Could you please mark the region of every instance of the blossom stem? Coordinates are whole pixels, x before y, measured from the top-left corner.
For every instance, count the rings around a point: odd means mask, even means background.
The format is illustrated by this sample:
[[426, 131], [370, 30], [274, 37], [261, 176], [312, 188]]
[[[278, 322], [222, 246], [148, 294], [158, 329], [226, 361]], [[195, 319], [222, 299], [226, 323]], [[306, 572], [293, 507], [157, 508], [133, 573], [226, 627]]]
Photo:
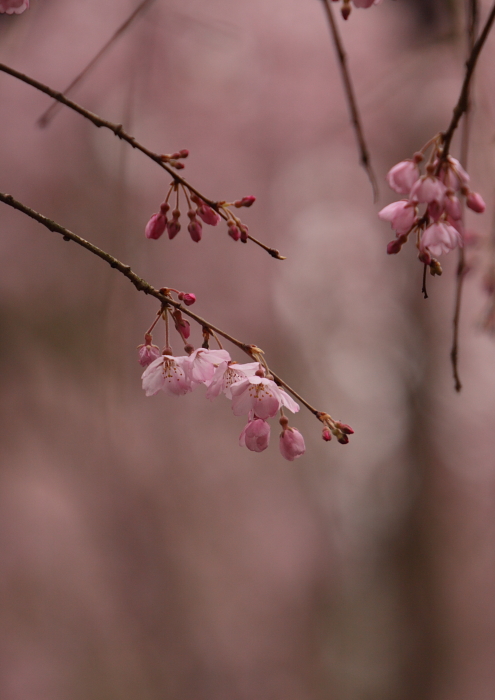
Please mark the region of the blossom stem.
[[[261, 351], [257, 346], [245, 343], [207, 321], [198, 315], [191, 311], [187, 307], [151, 285], [145, 280], [132, 271], [131, 267], [123, 263], [105, 251], [57, 223], [16, 200], [11, 195], [0, 192], [0, 201], [21, 212], [41, 224], [49, 230], [60, 234], [65, 241], [73, 241], [109, 264], [112, 268], [117, 270], [129, 280], [137, 290], [155, 298], [162, 304], [162, 308], [172, 306], [177, 309], [200, 325], [205, 335], [205, 330], [211, 335], [217, 334], [237, 347], [251, 358], [256, 360], [256, 356]], [[316, 409], [304, 399], [283, 380], [270, 370], [275, 382], [283, 387], [321, 421], [321, 416], [329, 415]]]
[[374, 201], [377, 202], [379, 194], [377, 180], [371, 164], [371, 161], [362, 126], [353, 84], [347, 64], [347, 57], [334, 15], [331, 6], [331, 0], [322, 0], [329, 24], [332, 37], [339, 63], [344, 89], [357, 142], [360, 155], [360, 161], [367, 174], [369, 180], [372, 187]]
[[[226, 221], [227, 217], [222, 208], [214, 201], [202, 194], [192, 185], [182, 177], [158, 154], [150, 150], [125, 131], [122, 124], [115, 124], [102, 118], [69, 99], [63, 94], [0, 62], [0, 70], [48, 95], [60, 103], [75, 111], [99, 128], [105, 128], [113, 132], [115, 136], [126, 142], [135, 149], [141, 152], [160, 166], [172, 177], [176, 186], [181, 185], [197, 196], [213, 209]], [[263, 249], [276, 259], [282, 260], [286, 258], [281, 255], [279, 251], [264, 244], [252, 236], [248, 234], [247, 238]]]
[[426, 285], [426, 279], [427, 269], [428, 265], [425, 263], [424, 265], [423, 272], [422, 291], [424, 299], [428, 299], [428, 295]]
[[[455, 302], [452, 326], [453, 330], [451, 351], [450, 355], [455, 388], [456, 392], [460, 392], [462, 388], [458, 367], [459, 349], [459, 335], [462, 297], [466, 268], [464, 248], [459, 248], [456, 281]], [[479, 18], [479, 0], [467, 0], [467, 17], [466, 28], [468, 53], [472, 52], [476, 42]], [[467, 102], [462, 128], [460, 161], [463, 167], [467, 169], [469, 146], [470, 126], [472, 114], [472, 102], [469, 85], [466, 98]]]
[[163, 308], [161, 308], [157, 313], [156, 317], [154, 321], [146, 333], [146, 335], [150, 335], [154, 329], [160, 318], [162, 314], [163, 310]]

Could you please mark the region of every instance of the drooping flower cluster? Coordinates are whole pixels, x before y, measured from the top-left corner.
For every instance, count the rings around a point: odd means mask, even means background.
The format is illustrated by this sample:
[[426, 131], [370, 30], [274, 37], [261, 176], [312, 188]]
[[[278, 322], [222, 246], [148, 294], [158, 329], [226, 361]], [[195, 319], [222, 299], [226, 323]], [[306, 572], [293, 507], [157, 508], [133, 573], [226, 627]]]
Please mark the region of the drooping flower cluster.
[[[379, 213], [380, 218], [389, 222], [397, 237], [388, 244], [387, 249], [388, 254], [397, 254], [412, 232], [416, 235], [416, 243], [419, 253], [419, 260], [429, 266], [432, 275], [441, 275], [442, 269], [435, 257], [454, 249], [463, 246], [464, 236], [463, 215], [460, 196], [465, 197], [466, 206], [478, 213], [484, 212], [485, 204], [480, 194], [470, 190], [469, 185], [470, 178], [457, 159], [450, 156], [442, 157], [442, 137], [438, 136], [426, 145], [422, 151], [415, 154], [413, 158], [400, 162], [391, 169], [387, 175], [387, 182], [395, 192], [409, 196], [383, 208]], [[422, 175], [419, 165], [424, 160], [424, 151], [432, 145], [432, 151], [424, 172]]]
[[[239, 438], [240, 445], [259, 453], [268, 447], [270, 436], [270, 424], [266, 422], [285, 407], [294, 413], [299, 412], [299, 405], [280, 387], [268, 376], [260, 362], [241, 364], [235, 363], [228, 352], [223, 349], [212, 350], [201, 348], [192, 351], [190, 355], [176, 357], [170, 354], [164, 354], [152, 359], [153, 352], [148, 350], [147, 358], [151, 359], [142, 376], [143, 389], [148, 397], [160, 391], [179, 396], [191, 392], [196, 386], [203, 384], [207, 387], [206, 396], [212, 400], [223, 393], [232, 403], [232, 410], [235, 416], [247, 415], [248, 421]], [[283, 456], [290, 461], [303, 454], [305, 449], [303, 436], [294, 428], [290, 428], [284, 415], [283, 431], [280, 440], [280, 449]], [[140, 349], [140, 360], [143, 365], [141, 357], [144, 353]]]
[[0, 13], [13, 14], [20, 14], [29, 8], [30, 4], [29, 0], [0, 0]]
[[[368, 8], [381, 2], [381, 0], [352, 0], [353, 5], [357, 8]], [[346, 21], [351, 13], [352, 6], [351, 5], [351, 0], [342, 0], [341, 14]], [[339, 0], [332, 0], [337, 2], [341, 0]]]
[[[158, 212], [152, 215], [145, 228], [145, 236], [149, 239], [159, 239], [166, 230], [169, 238], [173, 239], [181, 230], [180, 218], [181, 214], [179, 196], [181, 188], [185, 196], [188, 207], [187, 215], [189, 219], [189, 223], [187, 227], [191, 239], [195, 242], [199, 242], [202, 238], [202, 223], [215, 227], [224, 218], [227, 224], [229, 236], [235, 241], [241, 240], [245, 244], [248, 239], [248, 228], [230, 209], [231, 205], [237, 208], [251, 206], [255, 200], [255, 196], [248, 196], [234, 202], [215, 202], [218, 212], [193, 192], [188, 192], [187, 188], [174, 181], [170, 186], [167, 195]], [[176, 168], [181, 164], [175, 158], [188, 151], [182, 151], [170, 156], [162, 156], [163, 159], [168, 158], [168, 162], [173, 164]], [[170, 208], [169, 199], [175, 193], [175, 206], [169, 217]]]

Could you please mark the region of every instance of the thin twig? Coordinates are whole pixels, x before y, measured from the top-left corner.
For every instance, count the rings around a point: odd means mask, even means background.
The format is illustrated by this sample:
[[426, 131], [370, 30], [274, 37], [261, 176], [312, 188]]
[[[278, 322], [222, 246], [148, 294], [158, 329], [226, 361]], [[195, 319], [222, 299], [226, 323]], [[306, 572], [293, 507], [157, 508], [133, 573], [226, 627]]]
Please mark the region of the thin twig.
[[[135, 18], [149, 6], [155, 0], [143, 0], [131, 14], [119, 27], [110, 38], [80, 73], [70, 83], [63, 92], [65, 96], [78, 84], [87, 76], [106, 52], [113, 44], [125, 31], [131, 25]], [[60, 106], [60, 102], [56, 101], [38, 118], [37, 122], [40, 127], [46, 127], [55, 116]]]
[[[466, 271], [465, 255], [463, 248], [459, 248], [456, 278], [455, 304], [452, 324], [453, 332], [451, 351], [450, 355], [455, 388], [456, 392], [460, 392], [462, 388], [458, 366], [459, 352], [459, 337], [461, 308], [464, 282]], [[468, 56], [471, 54], [476, 43], [476, 37], [478, 32], [479, 14], [479, 5], [478, 0], [467, 0], [467, 10], [466, 27]], [[468, 162], [470, 127], [472, 112], [472, 102], [470, 84], [468, 84], [466, 96], [467, 102], [463, 122], [461, 138], [461, 149], [460, 160], [463, 167], [467, 170]]]
[[[210, 199], [201, 193], [181, 176], [169, 165], [164, 161], [162, 156], [145, 147], [132, 136], [125, 131], [122, 124], [115, 124], [100, 117], [67, 98], [61, 93], [56, 91], [44, 84], [0, 62], [0, 70], [48, 95], [60, 103], [75, 111], [98, 127], [110, 130], [119, 138], [141, 152], [160, 166], [173, 178], [174, 182], [180, 184], [200, 198], [209, 206], [215, 210], [223, 219], [227, 220], [226, 214], [216, 201]], [[278, 250], [268, 247], [249, 234], [248, 239], [265, 250], [273, 257], [281, 260], [285, 259]]]
[[[193, 312], [187, 307], [167, 295], [156, 289], [146, 281], [133, 272], [130, 266], [123, 263], [105, 251], [50, 219], [14, 199], [12, 195], [0, 193], [0, 201], [17, 210], [43, 225], [49, 230], [61, 234], [65, 241], [73, 241], [103, 260], [126, 277], [134, 286], [137, 290], [154, 297], [165, 307], [174, 307], [198, 323], [201, 327], [214, 335], [219, 335], [247, 354], [251, 359], [255, 359], [263, 352], [255, 345], [242, 342], [223, 330], [212, 324]], [[326, 416], [334, 422], [326, 413], [319, 411], [306, 401], [283, 380], [270, 369], [276, 383], [288, 391], [323, 423]]]
[[369, 153], [365, 139], [353, 86], [349, 70], [347, 64], [347, 56], [344, 49], [343, 44], [333, 12], [331, 8], [331, 0], [322, 0], [328, 20], [335, 48], [338, 58], [342, 80], [353, 126], [357, 141], [360, 154], [360, 160], [361, 164], [365, 170], [372, 187], [374, 201], [377, 201], [379, 194], [377, 180], [372, 167]]

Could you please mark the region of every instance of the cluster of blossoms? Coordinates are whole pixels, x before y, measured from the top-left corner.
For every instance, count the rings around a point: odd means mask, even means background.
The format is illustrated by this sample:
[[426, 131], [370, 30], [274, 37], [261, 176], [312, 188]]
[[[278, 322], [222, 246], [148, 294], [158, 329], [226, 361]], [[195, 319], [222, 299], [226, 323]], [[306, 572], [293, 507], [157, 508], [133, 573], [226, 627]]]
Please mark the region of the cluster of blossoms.
[[[381, 2], [381, 0], [352, 0], [353, 5], [358, 8], [368, 8]], [[352, 7], [351, 4], [351, 0], [342, 0], [341, 14], [345, 20], [350, 16]], [[332, 0], [335, 2], [339, 2], [341, 0]]]
[[[459, 196], [463, 195], [467, 207], [478, 213], [484, 213], [485, 205], [481, 195], [469, 189], [469, 176], [457, 159], [450, 156], [444, 157], [442, 153], [442, 136], [439, 135], [426, 145], [422, 151], [415, 154], [413, 158], [400, 162], [391, 169], [387, 175], [387, 182], [394, 191], [409, 197], [388, 205], [379, 212], [379, 218], [389, 222], [396, 233], [396, 238], [387, 245], [388, 254], [397, 254], [411, 233], [416, 234], [416, 243], [419, 253], [419, 260], [429, 266], [432, 275], [441, 275], [442, 269], [435, 257], [454, 249], [463, 246], [464, 240], [463, 212]], [[432, 145], [432, 152], [422, 176], [419, 165], [424, 159], [424, 151]]]
[[0, 13], [15, 14], [20, 14], [29, 8], [30, 4], [29, 0], [0, 0]]
[[[236, 208], [251, 206], [255, 200], [255, 196], [248, 196], [234, 202], [216, 202], [218, 212], [204, 201], [197, 194], [188, 192], [187, 188], [177, 182], [172, 182], [165, 199], [161, 204], [158, 212], [152, 215], [145, 228], [145, 236], [149, 239], [159, 239], [166, 230], [169, 238], [172, 239], [181, 231], [179, 197], [181, 188], [186, 198], [188, 208], [187, 215], [189, 219], [188, 230], [191, 239], [195, 242], [199, 242], [202, 237], [202, 223], [215, 227], [221, 220], [220, 210], [227, 224], [229, 236], [235, 241], [241, 240], [245, 244], [248, 239], [248, 227], [228, 208], [232, 206]], [[184, 158], [188, 152], [184, 150], [170, 156], [162, 156], [163, 159], [167, 158], [169, 163], [174, 167], [183, 166], [177, 158]], [[171, 195], [175, 193], [175, 207], [172, 211], [169, 202]]]
[[[239, 438], [239, 444], [255, 452], [261, 452], [267, 448], [270, 440], [270, 424], [266, 422], [285, 407], [294, 413], [299, 412], [299, 405], [280, 387], [268, 376], [260, 362], [241, 364], [235, 363], [225, 349], [212, 350], [204, 348], [194, 350], [188, 345], [185, 349], [191, 351], [189, 355], [173, 356], [169, 347], [162, 354], [156, 346], [151, 345], [151, 338], [148, 334], [145, 345], [140, 350], [140, 364], [148, 364], [142, 376], [142, 385], [147, 397], [153, 395], [161, 390], [176, 396], [185, 395], [201, 384], [207, 386], [206, 397], [212, 400], [222, 393], [232, 401], [232, 409], [235, 416], [247, 415], [248, 421]], [[282, 431], [280, 438], [280, 451], [285, 458], [291, 461], [305, 453], [304, 438], [298, 430], [289, 426], [287, 418], [282, 414], [280, 420]]]
[[[239, 444], [255, 452], [261, 452], [268, 447], [271, 429], [268, 420], [280, 412], [280, 424], [282, 428], [279, 443], [281, 454], [290, 462], [305, 452], [304, 438], [296, 428], [291, 427], [284, 413], [284, 408], [294, 413], [299, 412], [299, 406], [283, 388], [275, 382], [259, 348], [250, 345], [250, 353], [256, 361], [244, 364], [235, 362], [227, 351], [221, 348], [214, 350], [209, 349], [210, 328], [203, 327], [203, 346], [197, 350], [189, 344], [190, 324], [183, 317], [181, 310], [171, 304], [163, 306], [145, 335], [145, 342], [138, 347], [140, 363], [145, 369], [142, 375], [142, 385], [147, 396], [152, 396], [160, 391], [177, 396], [185, 395], [201, 384], [206, 385], [206, 397], [211, 401], [223, 393], [232, 403], [232, 409], [235, 416], [247, 415], [248, 421], [239, 437]], [[317, 417], [323, 424], [322, 438], [329, 442], [334, 434], [340, 443], [347, 444], [353, 431], [349, 426], [334, 420], [327, 413], [317, 413]], [[176, 329], [185, 345], [186, 356], [174, 356], [169, 344], [168, 331], [169, 317], [173, 320]], [[151, 333], [162, 317], [166, 322], [166, 346], [163, 351], [153, 344]], [[162, 287], [160, 292], [172, 301], [172, 292], [176, 293], [179, 301], [188, 306], [196, 302], [196, 295]]]

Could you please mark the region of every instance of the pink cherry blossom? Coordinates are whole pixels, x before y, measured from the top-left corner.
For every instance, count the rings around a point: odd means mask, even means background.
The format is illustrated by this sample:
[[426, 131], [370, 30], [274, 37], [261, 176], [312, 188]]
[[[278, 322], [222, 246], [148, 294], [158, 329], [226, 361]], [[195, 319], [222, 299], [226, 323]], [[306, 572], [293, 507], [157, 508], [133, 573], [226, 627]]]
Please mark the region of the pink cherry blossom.
[[165, 230], [167, 225], [167, 218], [161, 213], [154, 213], [148, 222], [145, 229], [145, 236], [149, 239], [157, 239], [161, 237]]
[[411, 190], [410, 197], [412, 201], [420, 203], [427, 203], [436, 202], [442, 206], [445, 195], [447, 189], [444, 183], [434, 176], [432, 175], [427, 175], [419, 178], [413, 186]]
[[305, 444], [303, 436], [297, 429], [288, 427], [281, 432], [279, 444], [281, 453], [284, 458], [291, 461], [305, 453]]
[[437, 256], [443, 253], [447, 253], [458, 246], [462, 247], [463, 244], [461, 235], [451, 224], [443, 222], [444, 223], [435, 223], [426, 228], [421, 238], [420, 249], [422, 251], [428, 250], [432, 255]]
[[255, 416], [259, 418], [266, 419], [275, 415], [281, 406], [284, 406], [293, 412], [297, 412], [299, 408], [298, 404], [282, 389], [277, 386], [274, 381], [266, 378], [255, 375], [236, 383], [231, 386], [232, 402], [232, 409], [235, 416], [245, 415], [253, 411]]
[[236, 383], [243, 380], [249, 376], [254, 376], [260, 366], [258, 362], [240, 364], [229, 362], [223, 362], [216, 368], [212, 379], [207, 382], [208, 390], [207, 388], [206, 397], [211, 400], [217, 397], [220, 393], [224, 393], [227, 398], [232, 399], [231, 386]]
[[161, 352], [159, 348], [155, 345], [149, 343], [138, 346], [139, 356], [139, 362], [143, 367], [147, 367], [154, 361], [161, 356]]
[[477, 213], [484, 213], [486, 206], [484, 201], [480, 194], [469, 190], [466, 200], [466, 206], [472, 210]]
[[416, 221], [417, 213], [415, 203], [412, 203], [407, 200], [399, 200], [388, 205], [381, 210], [378, 215], [382, 220], [389, 221], [393, 229], [399, 234], [408, 232], [413, 226]]
[[0, 0], [0, 13], [15, 14], [20, 14], [29, 8], [30, 4], [29, 0]]
[[417, 163], [409, 159], [396, 164], [388, 173], [386, 177], [388, 185], [395, 191], [400, 194], [409, 194], [412, 187], [421, 175]]
[[250, 420], [244, 428], [239, 438], [239, 442], [240, 446], [245, 446], [250, 450], [256, 452], [260, 452], [264, 450], [268, 447], [270, 436], [270, 426], [266, 421], [256, 417], [254, 420]]
[[162, 355], [150, 364], [144, 372], [142, 376], [142, 385], [145, 392], [146, 396], [151, 396], [162, 390], [169, 394], [178, 395], [183, 395], [191, 391], [193, 387], [190, 379], [186, 371], [187, 364], [190, 358], [186, 356], [174, 357], [170, 355]]
[[223, 363], [227, 363], [231, 361], [231, 357], [227, 351], [222, 349], [214, 350], [199, 348], [190, 355], [186, 366], [186, 370], [191, 381], [198, 384], [210, 382], [214, 376], [216, 368]]

